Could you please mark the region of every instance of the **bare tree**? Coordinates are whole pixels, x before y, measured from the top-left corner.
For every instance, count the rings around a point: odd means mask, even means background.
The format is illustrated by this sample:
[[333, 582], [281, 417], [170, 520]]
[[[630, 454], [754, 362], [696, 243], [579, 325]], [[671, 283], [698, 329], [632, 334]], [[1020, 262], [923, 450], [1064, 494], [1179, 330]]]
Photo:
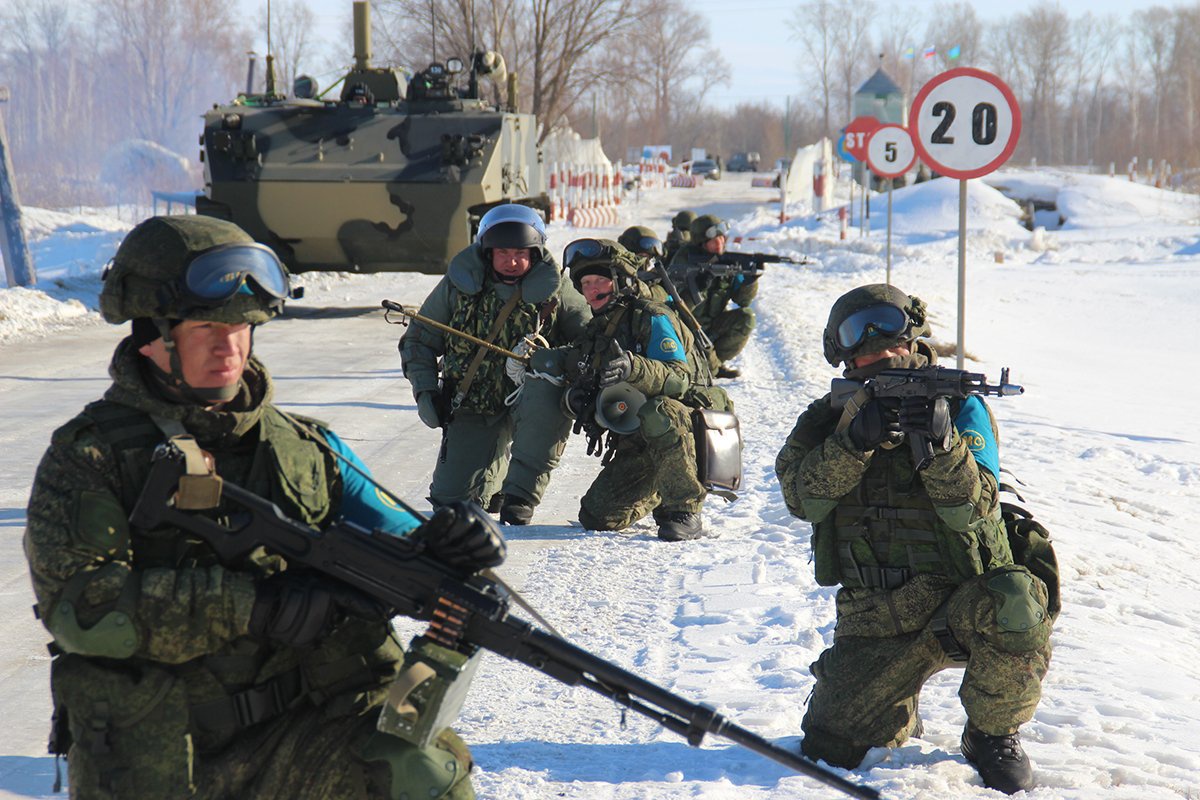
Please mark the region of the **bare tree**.
[[832, 134], [832, 101], [835, 88], [835, 52], [839, 45], [836, 39], [837, 15], [835, 0], [813, 0], [800, 6], [788, 23], [795, 39], [799, 41], [807, 54], [807, 58], [801, 58], [799, 66], [802, 79], [811, 75], [815, 78], [817, 94], [821, 110], [823, 135]]
[[305, 0], [274, 0], [269, 7], [270, 19], [266, 18], [266, 8], [261, 17], [261, 30], [269, 30], [271, 54], [273, 58], [275, 74], [278, 81], [277, 90], [284, 94], [290, 94], [296, 78], [303, 70], [306, 58], [310, 56], [316, 37], [314, 12]]

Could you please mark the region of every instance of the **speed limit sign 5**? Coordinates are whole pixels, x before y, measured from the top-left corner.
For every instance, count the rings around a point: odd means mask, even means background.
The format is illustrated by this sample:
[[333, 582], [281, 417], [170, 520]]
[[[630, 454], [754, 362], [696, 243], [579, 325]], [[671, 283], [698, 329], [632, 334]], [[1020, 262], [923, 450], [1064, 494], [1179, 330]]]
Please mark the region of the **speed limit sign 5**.
[[887, 178], [896, 178], [907, 172], [912, 166], [917, 155], [911, 137], [906, 129], [898, 125], [887, 124], [880, 127], [873, 132], [867, 144], [867, 158], [869, 167], [874, 174]]
[[1017, 144], [1021, 128], [1020, 110], [1011, 89], [997, 76], [976, 68], [962, 67], [949, 70], [934, 77], [918, 92], [910, 111], [910, 124], [917, 153], [932, 168], [942, 175], [962, 179], [974, 178], [992, 172], [1008, 160]]

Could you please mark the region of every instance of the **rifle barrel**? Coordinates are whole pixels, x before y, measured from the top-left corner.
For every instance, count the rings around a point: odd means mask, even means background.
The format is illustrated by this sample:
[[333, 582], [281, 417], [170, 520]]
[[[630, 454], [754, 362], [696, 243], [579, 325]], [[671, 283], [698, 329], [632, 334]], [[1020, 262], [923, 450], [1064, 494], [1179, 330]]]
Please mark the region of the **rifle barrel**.
[[489, 350], [521, 362], [528, 362], [530, 355], [520, 355], [514, 352], [425, 316], [393, 301], [384, 299], [381, 306], [386, 310], [395, 312], [413, 320], [474, 343]]

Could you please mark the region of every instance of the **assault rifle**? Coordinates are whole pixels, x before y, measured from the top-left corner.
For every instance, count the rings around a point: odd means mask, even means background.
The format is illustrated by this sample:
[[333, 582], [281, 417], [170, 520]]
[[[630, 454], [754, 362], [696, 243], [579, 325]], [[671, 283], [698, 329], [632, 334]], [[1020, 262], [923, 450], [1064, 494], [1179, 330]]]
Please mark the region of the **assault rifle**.
[[147, 482], [130, 517], [131, 524], [145, 530], [169, 524], [205, 540], [226, 564], [260, 547], [284, 557], [290, 565], [302, 565], [362, 591], [399, 614], [431, 623], [425, 636], [440, 645], [471, 655], [482, 648], [532, 667], [569, 686], [585, 686], [685, 737], [690, 745], [698, 747], [707, 733], [718, 735], [855, 797], [877, 800], [878, 791], [851, 782], [733, 723], [708, 705], [691, 702], [509, 614], [510, 596], [501, 583], [483, 574], [466, 574], [425, 554], [421, 542], [341, 521], [319, 530], [286, 517], [275, 504], [229, 482], [221, 482], [222, 521], [179, 509], [174, 499], [186, 471], [185, 456], [177, 446], [168, 442], [156, 450]]
[[[964, 399], [972, 395], [995, 396], [1000, 397], [1024, 394], [1024, 387], [1009, 383], [1009, 367], [1002, 368], [999, 384], [989, 384], [985, 374], [935, 366], [914, 369], [898, 368], [885, 370], [865, 382], [841, 378], [833, 379], [831, 389], [831, 403], [834, 408], [841, 408], [853, 403], [853, 414], [872, 398], [889, 398], [901, 400], [910, 397], [933, 399], [940, 397]], [[916, 470], [923, 469], [933, 458], [932, 444], [928, 437], [907, 435]]]
[[686, 299], [693, 306], [701, 302], [703, 290], [711, 279], [742, 276], [747, 279], [756, 279], [765, 273], [765, 264], [772, 263], [812, 264], [808, 259], [797, 260], [784, 256], [761, 253], [726, 252], [720, 254], [711, 254], [704, 252], [689, 253], [686, 264], [669, 266], [673, 281], [684, 284], [689, 295]]

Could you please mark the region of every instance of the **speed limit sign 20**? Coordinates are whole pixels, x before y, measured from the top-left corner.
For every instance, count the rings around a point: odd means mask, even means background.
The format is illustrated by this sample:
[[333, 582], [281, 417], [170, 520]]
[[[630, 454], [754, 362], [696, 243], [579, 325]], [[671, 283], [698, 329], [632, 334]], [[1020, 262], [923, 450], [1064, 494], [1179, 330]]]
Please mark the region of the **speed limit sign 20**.
[[910, 124], [917, 153], [925, 163], [942, 175], [962, 179], [975, 178], [992, 172], [1008, 160], [1017, 144], [1021, 128], [1020, 109], [1011, 90], [998, 76], [975, 68], [963, 67], [949, 70], [934, 77], [918, 92], [910, 111]]
[[873, 132], [867, 144], [867, 160], [872, 172], [879, 176], [887, 178], [896, 178], [906, 173], [915, 161], [916, 153], [912, 139], [907, 130], [898, 125], [888, 124], [880, 127]]

